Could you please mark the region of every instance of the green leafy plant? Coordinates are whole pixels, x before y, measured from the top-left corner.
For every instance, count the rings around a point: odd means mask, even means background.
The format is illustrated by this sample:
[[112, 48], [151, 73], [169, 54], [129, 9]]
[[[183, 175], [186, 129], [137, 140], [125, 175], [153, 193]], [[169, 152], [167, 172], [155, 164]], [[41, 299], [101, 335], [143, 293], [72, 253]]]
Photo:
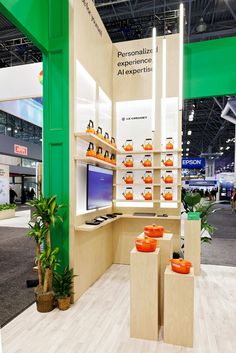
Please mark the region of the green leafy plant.
[[57, 260], [56, 256], [59, 251], [59, 248], [55, 248], [53, 251], [51, 248], [47, 248], [38, 256], [38, 260], [40, 261], [42, 268], [44, 272], [44, 277], [43, 292], [46, 293], [50, 290], [52, 290], [52, 271], [55, 271], [57, 267], [59, 264]]
[[7, 210], [14, 209], [16, 208], [16, 204], [6, 204], [8, 203], [0, 205], [0, 211], [1, 211]]
[[77, 276], [73, 274], [73, 270], [68, 267], [66, 267], [62, 273], [54, 273], [53, 282], [53, 286], [55, 293], [57, 299], [61, 299], [63, 298], [70, 297], [73, 293], [73, 278]]
[[[55, 225], [57, 221], [63, 221], [62, 217], [58, 213], [63, 206], [57, 203], [56, 196], [49, 197], [45, 197], [41, 194], [40, 198], [32, 200], [29, 204], [34, 207], [34, 211], [32, 214], [34, 221], [29, 223], [30, 229], [27, 236], [34, 238], [36, 242], [36, 260], [38, 268], [39, 285], [37, 289], [37, 293], [44, 294], [48, 292], [52, 291], [52, 281], [53, 273], [56, 269], [59, 264], [57, 260], [57, 255], [59, 251], [59, 248], [52, 249], [51, 244], [51, 238], [50, 227]], [[40, 247], [42, 243], [44, 246], [44, 250], [40, 253]]]
[[213, 212], [212, 208], [217, 203], [213, 202], [209, 202], [207, 203], [203, 201], [201, 201], [201, 195], [198, 193], [188, 193], [182, 197], [182, 202], [186, 213], [191, 212], [199, 212], [201, 221], [201, 231], [205, 230], [209, 233], [210, 237], [206, 236], [202, 236], [201, 238], [201, 242], [211, 243], [211, 236], [213, 233], [215, 229], [215, 227], [208, 222], [208, 218], [211, 213]]
[[41, 286], [42, 288], [43, 282], [42, 269], [41, 262], [39, 258], [40, 254], [40, 247], [41, 243], [45, 240], [47, 235], [48, 229], [41, 221], [36, 221], [35, 223], [29, 222], [28, 224], [30, 228], [29, 233], [28, 231], [27, 236], [34, 239], [36, 243], [36, 261], [38, 274], [39, 286]]

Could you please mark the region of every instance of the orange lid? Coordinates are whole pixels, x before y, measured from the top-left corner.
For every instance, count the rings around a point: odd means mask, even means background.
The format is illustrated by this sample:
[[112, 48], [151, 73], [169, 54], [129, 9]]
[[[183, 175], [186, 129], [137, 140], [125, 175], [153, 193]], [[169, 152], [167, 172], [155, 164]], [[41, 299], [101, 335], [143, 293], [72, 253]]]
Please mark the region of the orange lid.
[[147, 231], [159, 230], [164, 231], [164, 227], [163, 226], [159, 226], [154, 224], [152, 225], [148, 225], [144, 227], [144, 230]]

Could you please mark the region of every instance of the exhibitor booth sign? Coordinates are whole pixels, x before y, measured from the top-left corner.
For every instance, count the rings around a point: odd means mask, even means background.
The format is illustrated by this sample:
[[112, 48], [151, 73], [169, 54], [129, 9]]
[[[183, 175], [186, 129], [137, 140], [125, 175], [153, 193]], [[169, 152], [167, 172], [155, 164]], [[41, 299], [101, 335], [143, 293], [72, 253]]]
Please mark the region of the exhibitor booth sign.
[[9, 202], [9, 166], [7, 165], [0, 164], [0, 204], [10, 203]]
[[201, 169], [205, 167], [205, 158], [182, 158], [182, 169]]

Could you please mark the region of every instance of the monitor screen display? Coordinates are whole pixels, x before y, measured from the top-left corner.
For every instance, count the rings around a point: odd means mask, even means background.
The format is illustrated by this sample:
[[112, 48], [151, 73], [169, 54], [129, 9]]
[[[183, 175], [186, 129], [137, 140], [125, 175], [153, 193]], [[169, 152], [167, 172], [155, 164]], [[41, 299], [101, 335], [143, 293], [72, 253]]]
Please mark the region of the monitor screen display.
[[108, 169], [103, 168], [91, 165], [87, 165], [87, 209], [90, 210], [112, 205], [112, 198], [113, 176], [113, 171]]

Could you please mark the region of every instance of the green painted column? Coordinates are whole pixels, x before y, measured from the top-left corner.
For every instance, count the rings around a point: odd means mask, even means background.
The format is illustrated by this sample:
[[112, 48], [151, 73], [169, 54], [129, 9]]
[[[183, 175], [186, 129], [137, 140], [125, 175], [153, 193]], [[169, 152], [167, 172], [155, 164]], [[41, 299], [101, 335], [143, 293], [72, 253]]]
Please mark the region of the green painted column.
[[64, 204], [63, 216], [64, 220], [63, 224], [58, 224], [52, 232], [52, 244], [60, 248], [59, 256], [62, 263], [62, 267], [69, 264], [69, 26], [68, 21], [69, 5], [68, 0], [0, 0], [0, 11], [5, 16], [20, 30], [42, 50], [43, 54], [43, 68], [44, 72], [43, 87], [43, 97], [44, 101], [43, 116], [43, 131], [44, 135], [43, 142], [43, 170], [44, 194], [48, 196], [56, 194], [59, 202]]
[[44, 158], [43, 162], [44, 168], [44, 195], [57, 195], [58, 201], [64, 204], [63, 216], [64, 220], [63, 224], [58, 224], [52, 232], [52, 245], [60, 247], [59, 257], [62, 261], [62, 265], [69, 265], [69, 52], [68, 15], [68, 0], [49, 0], [49, 52], [44, 55], [43, 60], [44, 82], [44, 153], [43, 151]]

